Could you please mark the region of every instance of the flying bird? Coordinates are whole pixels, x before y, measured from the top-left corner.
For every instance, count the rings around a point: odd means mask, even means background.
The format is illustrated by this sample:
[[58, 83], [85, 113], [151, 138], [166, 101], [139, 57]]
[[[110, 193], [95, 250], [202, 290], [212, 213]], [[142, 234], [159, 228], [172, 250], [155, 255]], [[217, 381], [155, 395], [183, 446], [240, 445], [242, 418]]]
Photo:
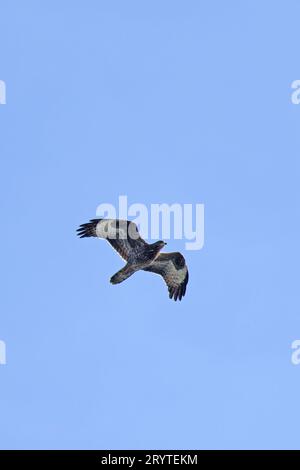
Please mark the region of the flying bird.
[[185, 294], [189, 276], [187, 267], [183, 256], [180, 252], [164, 253], [160, 253], [161, 249], [167, 244], [163, 241], [159, 241], [149, 244], [141, 238], [136, 224], [130, 221], [118, 219], [92, 219], [90, 222], [83, 224], [77, 229], [77, 234], [80, 238], [91, 237], [96, 237], [106, 239], [110, 244], [126, 262], [125, 266], [111, 277], [110, 282], [115, 285], [122, 282], [139, 270], [147, 271], [161, 275], [167, 285], [170, 299], [181, 300]]

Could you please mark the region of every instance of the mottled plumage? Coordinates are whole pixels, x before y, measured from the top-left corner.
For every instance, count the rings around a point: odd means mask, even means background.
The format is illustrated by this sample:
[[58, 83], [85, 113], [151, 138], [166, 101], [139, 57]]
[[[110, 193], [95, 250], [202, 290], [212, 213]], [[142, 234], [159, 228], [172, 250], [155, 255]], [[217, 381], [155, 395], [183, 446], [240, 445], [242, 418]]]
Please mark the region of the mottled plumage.
[[82, 224], [77, 231], [80, 238], [91, 237], [105, 238], [111, 245], [127, 263], [122, 269], [112, 276], [111, 283], [116, 284], [122, 282], [137, 271], [142, 270], [152, 272], [162, 276], [168, 287], [169, 297], [177, 301], [178, 298], [180, 301], [185, 294], [188, 281], [188, 272], [184, 257], [179, 252], [169, 253], [159, 253], [166, 243], [161, 240], [150, 245], [142, 239], [135, 223], [126, 220], [110, 219], [93, 219], [88, 223]]

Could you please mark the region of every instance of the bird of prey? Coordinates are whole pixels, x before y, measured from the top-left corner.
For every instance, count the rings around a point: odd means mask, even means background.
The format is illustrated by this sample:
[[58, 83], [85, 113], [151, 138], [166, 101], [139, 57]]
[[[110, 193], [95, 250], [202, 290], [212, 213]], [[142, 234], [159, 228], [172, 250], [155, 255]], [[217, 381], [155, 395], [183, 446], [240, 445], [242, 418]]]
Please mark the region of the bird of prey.
[[126, 262], [124, 267], [111, 277], [110, 282], [115, 285], [122, 282], [137, 271], [142, 270], [147, 271], [161, 275], [167, 285], [170, 299], [181, 300], [185, 294], [189, 276], [185, 260], [181, 253], [177, 252], [167, 253], [160, 253], [160, 250], [167, 244], [163, 241], [159, 241], [149, 244], [141, 238], [137, 227], [135, 223], [126, 220], [116, 219], [92, 219], [89, 223], [82, 224], [77, 230], [79, 238], [92, 237], [96, 237], [106, 239], [111, 245]]

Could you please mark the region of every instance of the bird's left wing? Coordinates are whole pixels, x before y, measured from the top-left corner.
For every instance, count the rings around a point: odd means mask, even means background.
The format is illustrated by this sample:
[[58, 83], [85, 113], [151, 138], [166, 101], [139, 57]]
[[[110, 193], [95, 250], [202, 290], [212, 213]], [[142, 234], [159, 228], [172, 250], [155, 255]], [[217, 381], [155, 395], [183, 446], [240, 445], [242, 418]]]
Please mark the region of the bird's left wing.
[[168, 287], [169, 295], [170, 298], [174, 298], [175, 301], [182, 299], [186, 292], [186, 287], [188, 283], [189, 276], [187, 266], [184, 258], [181, 253], [177, 252], [172, 253], [160, 253], [159, 255], [151, 265], [143, 270], [148, 271], [158, 274], [162, 276]]
[[126, 262], [130, 255], [130, 254], [139, 248], [148, 245], [141, 237], [136, 224], [130, 221], [118, 219], [93, 219], [88, 223], [82, 224], [77, 231], [80, 238], [91, 237], [105, 238]]

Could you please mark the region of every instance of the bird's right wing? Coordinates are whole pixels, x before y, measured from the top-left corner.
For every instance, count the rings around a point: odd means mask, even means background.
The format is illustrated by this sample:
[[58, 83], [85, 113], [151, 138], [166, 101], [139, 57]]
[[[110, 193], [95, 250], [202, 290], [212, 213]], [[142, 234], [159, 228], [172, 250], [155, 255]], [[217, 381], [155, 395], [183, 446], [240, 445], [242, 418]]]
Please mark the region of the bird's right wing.
[[148, 271], [158, 274], [162, 276], [168, 288], [170, 298], [174, 298], [175, 301], [182, 299], [186, 292], [186, 287], [188, 283], [189, 276], [187, 266], [184, 258], [181, 253], [177, 252], [172, 253], [160, 253], [159, 255], [152, 264], [143, 270]]
[[77, 231], [80, 238], [89, 237], [97, 237], [106, 239], [125, 261], [128, 261], [129, 255], [133, 252], [141, 247], [145, 247], [147, 244], [141, 237], [135, 223], [126, 220], [116, 219], [93, 219], [88, 223], [82, 224]]

